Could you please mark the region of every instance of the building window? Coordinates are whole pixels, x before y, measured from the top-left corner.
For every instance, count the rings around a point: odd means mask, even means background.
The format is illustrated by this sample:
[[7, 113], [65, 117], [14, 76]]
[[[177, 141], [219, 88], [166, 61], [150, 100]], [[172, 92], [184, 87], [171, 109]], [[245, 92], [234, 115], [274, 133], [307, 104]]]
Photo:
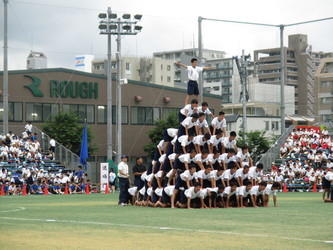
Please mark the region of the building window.
[[167, 71], [170, 71], [171, 70], [171, 66], [169, 65], [167, 65]]
[[93, 123], [95, 122], [94, 113], [94, 105], [76, 104], [63, 104], [62, 107], [62, 111], [66, 113], [73, 113], [79, 116], [81, 122]]
[[[9, 110], [8, 111], [8, 120], [11, 121], [22, 121], [23, 117], [23, 104], [18, 102], [9, 102], [8, 105]], [[3, 104], [4, 103], [0, 102], [0, 121], [3, 121]]]
[[328, 104], [333, 103], [333, 97], [323, 97], [325, 98], [320, 98], [321, 104]]
[[269, 121], [265, 121], [265, 130], [268, 131], [270, 126], [269, 125], [270, 122]]
[[160, 108], [153, 108], [153, 120], [154, 122], [158, 120], [160, 120], [161, 116], [161, 113]]
[[277, 121], [272, 121], [272, 130], [276, 130], [275, 131], [279, 130], [279, 122]]
[[41, 122], [43, 117], [42, 115], [43, 113], [43, 105], [40, 103], [27, 103], [26, 106], [26, 121], [34, 121]]
[[164, 120], [168, 118], [167, 117], [171, 114], [177, 115], [175, 116], [178, 117], [179, 109], [180, 108], [163, 108], [162, 111], [162, 117], [160, 117]]
[[103, 105], [97, 105], [97, 123], [106, 123], [107, 121], [107, 106]]
[[45, 121], [47, 121], [52, 120], [52, 116], [53, 117], [59, 113], [59, 105], [57, 104], [43, 104], [43, 116], [42, 120]]
[[161, 76], [161, 82], [163, 82], [163, 76]]
[[145, 107], [131, 107], [131, 124], [136, 125], [153, 125], [155, 120], [161, 119], [160, 118], [160, 110], [159, 108]]
[[[121, 113], [122, 118], [121, 121], [122, 119], [122, 124], [128, 124], [128, 107], [126, 106], [122, 106], [122, 115]], [[112, 123], [115, 124], [117, 123], [117, 108], [116, 106], [112, 106]]]
[[169, 76], [167, 76], [167, 82], [171, 83], [169, 82], [171, 82], [171, 77]]
[[161, 70], [163, 70], [163, 64], [161, 64]]
[[130, 63], [126, 62], [125, 67], [127, 72], [128, 71], [130, 70]]

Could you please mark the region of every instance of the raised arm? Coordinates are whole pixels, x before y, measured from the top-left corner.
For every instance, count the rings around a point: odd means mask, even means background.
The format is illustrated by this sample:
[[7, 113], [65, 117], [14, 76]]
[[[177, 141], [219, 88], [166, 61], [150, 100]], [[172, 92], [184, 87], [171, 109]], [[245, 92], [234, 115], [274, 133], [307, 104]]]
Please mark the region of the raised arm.
[[211, 70], [215, 69], [215, 67], [207, 66], [206, 66], [202, 68], [204, 69], [202, 70]]
[[187, 69], [187, 65], [183, 64], [179, 62], [175, 62], [175, 65], [179, 66], [183, 68]]

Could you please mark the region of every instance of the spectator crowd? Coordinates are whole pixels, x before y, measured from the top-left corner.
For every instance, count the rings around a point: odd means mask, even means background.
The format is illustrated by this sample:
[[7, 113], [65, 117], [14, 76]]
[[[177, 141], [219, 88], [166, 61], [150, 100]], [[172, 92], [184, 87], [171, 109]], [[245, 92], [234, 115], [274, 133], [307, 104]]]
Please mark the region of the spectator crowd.
[[54, 139], [50, 139], [50, 149], [43, 153], [37, 133], [32, 132], [33, 128], [30, 122], [25, 127], [24, 131], [20, 136], [10, 132], [6, 135], [0, 135], [0, 175], [1, 195], [7, 195], [30, 194], [41, 194], [50, 193], [54, 194], [75, 193], [86, 192], [86, 186], [90, 185], [86, 174], [80, 167], [78, 171], [67, 170], [54, 161], [55, 143]]

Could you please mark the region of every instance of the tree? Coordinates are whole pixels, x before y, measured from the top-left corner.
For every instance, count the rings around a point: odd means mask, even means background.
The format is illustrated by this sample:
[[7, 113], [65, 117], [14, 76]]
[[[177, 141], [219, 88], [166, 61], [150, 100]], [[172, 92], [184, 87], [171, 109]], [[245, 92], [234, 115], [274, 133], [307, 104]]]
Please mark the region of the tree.
[[[49, 120], [42, 128], [45, 133], [49, 136], [57, 141], [76, 154], [80, 154], [80, 150], [82, 131], [84, 124], [82, 124], [80, 117], [75, 113], [60, 113], [52, 117], [52, 120]], [[88, 134], [89, 152], [90, 156], [96, 149], [91, 143], [92, 138], [89, 126], [88, 128]]]
[[237, 146], [240, 147], [244, 146], [246, 144], [249, 148], [251, 155], [251, 156], [254, 161], [255, 162], [259, 160], [260, 156], [266, 152], [270, 147], [273, 141], [269, 138], [265, 137], [265, 131], [253, 131], [245, 134], [245, 141], [242, 136], [242, 132], [240, 132], [239, 137], [237, 141]]
[[178, 128], [179, 126], [178, 118], [176, 114], [174, 113], [170, 113], [168, 117], [164, 120], [159, 120], [155, 122], [155, 127], [148, 132], [148, 135], [151, 141], [152, 142], [146, 145], [145, 144], [144, 151], [148, 153], [150, 154], [148, 155], [153, 155], [154, 152], [159, 141], [163, 139], [163, 131], [168, 128]]

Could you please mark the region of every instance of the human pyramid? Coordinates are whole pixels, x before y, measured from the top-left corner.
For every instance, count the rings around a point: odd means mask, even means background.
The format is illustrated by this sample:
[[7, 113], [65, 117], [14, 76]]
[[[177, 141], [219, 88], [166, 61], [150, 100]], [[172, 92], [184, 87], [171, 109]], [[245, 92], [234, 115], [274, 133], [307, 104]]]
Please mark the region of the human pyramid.
[[[151, 165], [148, 169], [140, 175], [135, 176], [135, 186], [128, 189], [128, 193], [131, 197], [131, 201], [133, 205], [141, 206], [181, 208], [208, 208], [249, 207], [268, 206], [270, 194], [273, 196], [274, 205], [277, 205], [276, 195], [281, 186], [278, 182], [270, 183], [262, 181], [263, 169], [263, 164], [254, 165], [247, 146], [238, 149], [236, 141], [237, 136], [235, 131], [228, 132], [223, 110], [215, 118], [205, 101], [199, 106], [197, 99], [193, 99], [187, 104], [191, 97], [197, 97], [199, 93], [197, 81], [200, 73], [207, 67], [197, 67], [197, 59], [191, 59], [192, 66], [187, 66], [180, 63], [175, 63], [187, 69], [189, 80], [185, 105], [179, 112], [179, 128], [168, 128], [163, 131], [163, 138], [157, 145]], [[209, 125], [206, 119], [207, 115], [213, 118]]]

